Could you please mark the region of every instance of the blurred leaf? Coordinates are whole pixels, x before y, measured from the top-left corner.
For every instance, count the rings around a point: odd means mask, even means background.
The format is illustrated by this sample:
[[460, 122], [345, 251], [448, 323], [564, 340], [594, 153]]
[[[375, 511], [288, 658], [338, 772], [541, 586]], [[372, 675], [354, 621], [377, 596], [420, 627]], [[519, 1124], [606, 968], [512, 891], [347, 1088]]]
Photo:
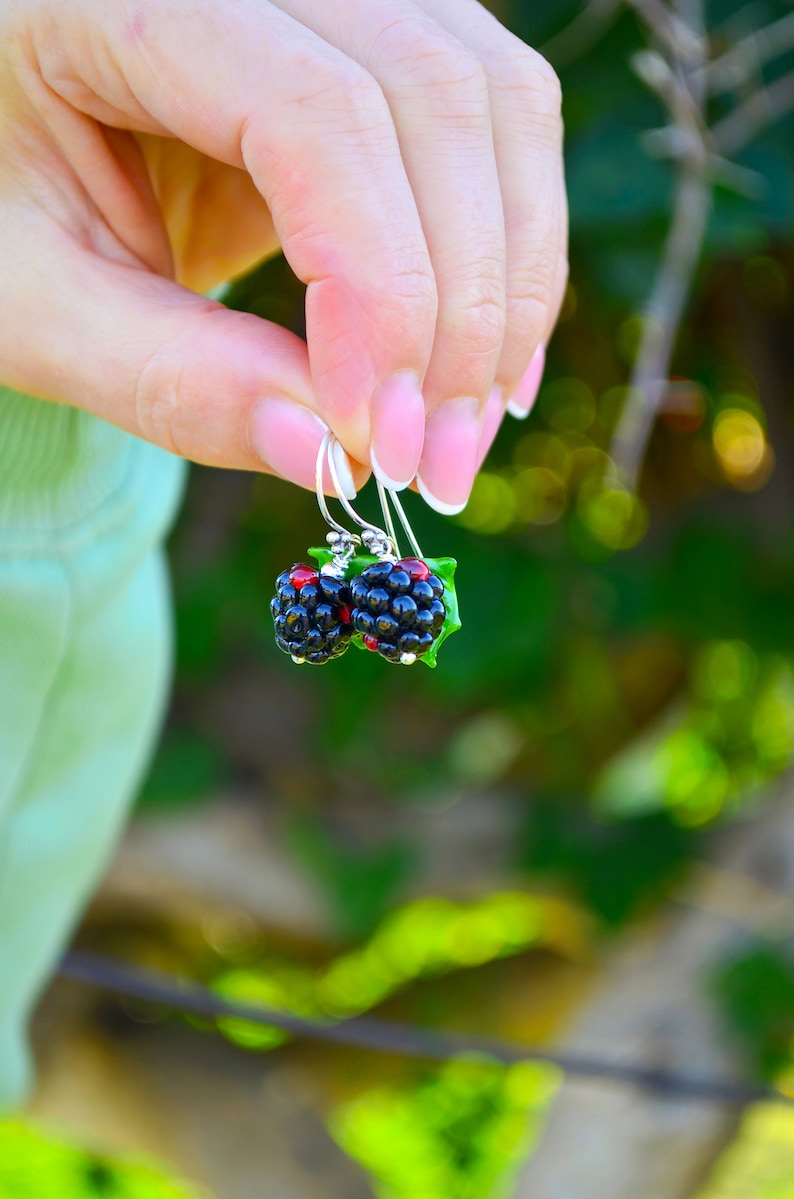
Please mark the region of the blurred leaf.
[[687, 862], [697, 851], [698, 840], [694, 835], [676, 825], [663, 813], [620, 822], [598, 822], [569, 801], [550, 798], [534, 802], [528, 813], [523, 841], [522, 866], [532, 873], [551, 872], [568, 880], [578, 894], [608, 925], [617, 925], [634, 915], [640, 905], [660, 898], [671, 885]]
[[744, 1043], [756, 1068], [771, 1079], [794, 1061], [794, 962], [783, 949], [767, 943], [754, 946], [745, 953], [720, 966], [712, 975], [711, 985], [725, 1017]]
[[329, 901], [332, 918], [340, 936], [349, 939], [367, 934], [395, 897], [399, 889], [412, 872], [415, 851], [403, 839], [373, 846], [348, 846], [338, 837], [332, 835], [321, 821], [308, 815], [293, 816], [286, 824], [286, 843], [298, 862], [305, 868]]
[[143, 808], [169, 807], [196, 801], [208, 797], [219, 789], [226, 775], [227, 765], [222, 754], [205, 739], [193, 732], [172, 728], [161, 744], [139, 797], [139, 805]]
[[211, 1199], [208, 1194], [169, 1177], [165, 1170], [152, 1163], [127, 1159], [111, 1159], [95, 1154], [63, 1137], [36, 1127], [33, 1123], [18, 1119], [0, 1122], [0, 1195], [5, 1199], [71, 1199]]

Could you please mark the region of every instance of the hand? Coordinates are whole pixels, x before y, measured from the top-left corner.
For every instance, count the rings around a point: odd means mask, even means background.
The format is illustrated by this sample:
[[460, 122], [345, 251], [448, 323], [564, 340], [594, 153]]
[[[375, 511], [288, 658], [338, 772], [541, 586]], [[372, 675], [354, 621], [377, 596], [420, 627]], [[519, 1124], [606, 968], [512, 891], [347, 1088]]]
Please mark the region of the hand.
[[[560, 305], [566, 278], [566, 224], [558, 86], [551, 68], [472, 0], [189, 0], [6, 0], [0, 26], [0, 379], [20, 390], [87, 409], [136, 434], [201, 463], [273, 472], [312, 487], [315, 451], [328, 425], [354, 460], [354, 479], [364, 479], [370, 465], [394, 485], [412, 482], [442, 511], [459, 510], [511, 394], [514, 411], [529, 407], [531, 386]], [[199, 294], [280, 249], [307, 287], [307, 345], [286, 330], [250, 315], [233, 312]]]

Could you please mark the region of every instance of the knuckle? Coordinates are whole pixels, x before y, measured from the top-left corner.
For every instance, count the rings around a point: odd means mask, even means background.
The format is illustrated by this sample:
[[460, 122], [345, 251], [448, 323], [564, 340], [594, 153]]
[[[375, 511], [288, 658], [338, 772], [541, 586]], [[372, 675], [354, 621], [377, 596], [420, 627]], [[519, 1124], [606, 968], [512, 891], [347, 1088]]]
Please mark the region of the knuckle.
[[335, 86], [332, 90], [332, 98], [338, 112], [352, 124], [357, 127], [366, 127], [390, 121], [389, 112], [383, 92], [374, 77], [365, 69], [350, 61], [339, 68], [336, 73]]
[[559, 263], [557, 256], [549, 256], [548, 264], [544, 263], [533, 274], [518, 281], [508, 290], [507, 311], [507, 338], [514, 345], [530, 344], [534, 346], [545, 336], [550, 326], [556, 302], [556, 286]]
[[412, 68], [414, 78], [427, 88], [438, 88], [461, 93], [483, 103], [487, 102], [487, 79], [484, 67], [476, 56], [453, 39], [441, 37], [436, 39], [419, 50], [413, 61]]
[[487, 78], [485, 70], [478, 57], [452, 36], [445, 33], [429, 21], [402, 17], [381, 28], [372, 48], [372, 55], [379, 69], [398, 79], [408, 79], [411, 87], [427, 90], [431, 94], [442, 93], [446, 102], [450, 92], [461, 92], [484, 103], [487, 99]]
[[506, 312], [503, 294], [499, 297], [494, 289], [483, 286], [472, 289], [454, 313], [449, 314], [447, 324], [468, 355], [480, 355], [492, 353], [499, 350], [503, 342], [506, 328]]
[[374, 77], [363, 67], [353, 60], [340, 55], [332, 56], [311, 52], [289, 62], [289, 71], [284, 70], [285, 90], [291, 104], [301, 112], [303, 121], [312, 128], [318, 120], [323, 124], [350, 127], [357, 130], [391, 124], [389, 109], [382, 91]]
[[507, 331], [506, 339], [516, 346], [536, 346], [545, 336], [551, 320], [551, 296], [526, 296], [510, 302], [508, 306]]
[[495, 61], [493, 65], [494, 75], [499, 87], [510, 91], [519, 97], [533, 114], [555, 122], [561, 121], [562, 91], [560, 80], [553, 67], [541, 54], [529, 47], [522, 44], [517, 51]]

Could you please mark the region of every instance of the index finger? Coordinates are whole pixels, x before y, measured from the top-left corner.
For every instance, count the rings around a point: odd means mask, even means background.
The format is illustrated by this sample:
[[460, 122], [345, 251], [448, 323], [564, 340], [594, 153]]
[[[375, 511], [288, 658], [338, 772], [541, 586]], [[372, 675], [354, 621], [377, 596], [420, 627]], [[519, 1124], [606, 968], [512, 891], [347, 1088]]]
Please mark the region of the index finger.
[[[108, 125], [176, 136], [206, 154], [249, 172], [270, 210], [285, 256], [307, 286], [307, 334], [312, 375], [320, 409], [333, 430], [352, 455], [366, 462], [370, 438], [369, 403], [377, 386], [392, 375], [419, 382], [424, 376], [432, 348], [437, 299], [428, 250], [387, 104], [377, 84], [364, 69], [275, 7], [260, 0], [227, 0], [221, 8], [212, 0], [155, 1], [132, 10], [125, 4], [77, 0], [34, 24], [26, 66], [39, 74], [49, 92]], [[417, 427], [404, 433], [421, 440], [424, 428], [421, 407], [407, 406]]]

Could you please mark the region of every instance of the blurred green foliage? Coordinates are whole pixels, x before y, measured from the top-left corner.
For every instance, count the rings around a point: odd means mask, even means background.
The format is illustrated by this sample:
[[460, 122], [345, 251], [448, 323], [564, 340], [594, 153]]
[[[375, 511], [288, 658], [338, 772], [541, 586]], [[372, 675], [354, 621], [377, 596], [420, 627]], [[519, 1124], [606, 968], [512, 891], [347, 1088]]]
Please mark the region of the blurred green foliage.
[[60, 1199], [210, 1199], [205, 1193], [167, 1176], [166, 1172], [153, 1164], [106, 1158], [23, 1120], [0, 1121], [0, 1196], [4, 1199], [41, 1199], [45, 1196]]
[[[558, 900], [514, 892], [492, 893], [475, 902], [463, 904], [440, 898], [424, 898], [396, 909], [382, 921], [370, 938], [315, 969], [273, 952], [246, 964], [223, 965], [211, 971], [211, 985], [223, 997], [313, 1019], [346, 1019], [367, 1012], [414, 982], [480, 966], [533, 949], [543, 948], [576, 955], [585, 953], [585, 930], [576, 912]], [[235, 1043], [249, 1049], [272, 1049], [289, 1039], [283, 1031], [235, 1018], [222, 1018], [218, 1023], [222, 1032]]]
[[[421, 846], [390, 831], [381, 811], [426, 812], [448, 807], [466, 792], [492, 788], [515, 815], [514, 873], [565, 885], [608, 930], [662, 897], [698, 852], [705, 829], [745, 813], [794, 758], [794, 439], [790, 353], [794, 303], [794, 119], [771, 125], [740, 156], [760, 182], [754, 196], [717, 188], [695, 296], [679, 338], [671, 381], [649, 449], [639, 498], [628, 494], [610, 474], [609, 448], [642, 328], [640, 308], [650, 288], [669, 220], [672, 167], [645, 154], [640, 135], [663, 121], [658, 103], [630, 69], [630, 56], [646, 45], [638, 21], [626, 10], [600, 40], [562, 66], [571, 215], [571, 280], [536, 409], [525, 425], [506, 421], [464, 514], [446, 522], [409, 495], [410, 517], [428, 554], [455, 556], [463, 625], [433, 672], [393, 669], [371, 655], [353, 654], [323, 670], [297, 669], [274, 647], [267, 606], [276, 574], [304, 556], [324, 531], [313, 497], [278, 481], [197, 469], [172, 553], [178, 614], [178, 669], [171, 725], [143, 801], [161, 805], [228, 786], [250, 790], [279, 817], [284, 846], [323, 894], [342, 945], [329, 964], [309, 967], [273, 957], [229, 966], [213, 982], [225, 994], [311, 1015], [346, 1016], [380, 1003], [408, 982], [481, 964], [543, 943], [542, 926], [513, 935], [519, 906], [541, 902], [516, 892], [459, 903], [453, 896], [400, 906], [421, 863]], [[546, 1075], [457, 1064], [416, 1081], [367, 1093], [336, 1110], [333, 1135], [368, 1168], [382, 1199], [488, 1199], [497, 1194], [549, 1092]], [[763, 944], [723, 968], [713, 986], [727, 1017], [761, 1067], [778, 1073], [788, 1068], [794, 1027], [794, 972], [776, 946]], [[303, 331], [303, 290], [280, 258], [233, 285], [226, 302]], [[512, 29], [536, 47], [554, 36], [580, 8], [579, 0], [507, 0], [494, 6]], [[710, 0], [707, 16], [718, 46], [788, 12], [784, 0]], [[227, 1020], [223, 1031], [241, 1046], [263, 1049], [281, 1044], [281, 1033]], [[715, 1188], [715, 1195], [790, 1199], [772, 1179], [767, 1190]], [[461, 879], [462, 894], [478, 893], [477, 876]], [[374, 497], [364, 494], [361, 507], [375, 516]]]
[[507, 1068], [472, 1059], [460, 1059], [426, 1077], [412, 1087], [384, 1087], [366, 1092], [337, 1110], [330, 1129], [342, 1147], [368, 1169], [378, 1199], [498, 1199], [509, 1194], [514, 1174], [532, 1144], [559, 1079], [556, 1069], [527, 1063]]
[[759, 1072], [781, 1083], [787, 1094], [791, 1094], [794, 1081], [794, 960], [784, 947], [773, 943], [762, 942], [750, 946], [742, 955], [722, 964], [714, 973], [712, 985], [732, 1028], [739, 1036]]

